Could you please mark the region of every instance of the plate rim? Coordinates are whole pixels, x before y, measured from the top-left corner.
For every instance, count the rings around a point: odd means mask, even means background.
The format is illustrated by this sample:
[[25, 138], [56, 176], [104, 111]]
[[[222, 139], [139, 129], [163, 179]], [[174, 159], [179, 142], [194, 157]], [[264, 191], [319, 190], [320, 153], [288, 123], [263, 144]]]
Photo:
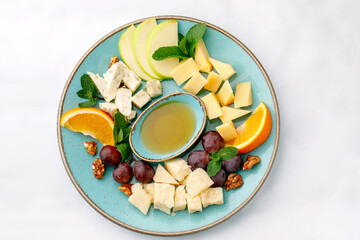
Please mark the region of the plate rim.
[[[261, 63], [251, 51], [239, 40], [230, 33], [215, 25], [199, 19], [185, 16], [175, 15], [160, 15], [156, 16], [152, 16], [136, 20], [119, 27], [107, 34], [90, 47], [77, 63], [71, 73], [67, 80], [61, 95], [57, 116], [57, 137], [60, 154], [66, 171], [71, 181], [77, 190], [87, 203], [103, 216], [109, 220], [127, 229], [140, 233], [159, 236], [176, 236], [194, 233], [211, 228], [212, 227], [225, 221], [234, 215], [247, 205], [260, 189], [268, 176], [273, 165], [279, 144], [280, 130], [280, 117], [278, 104], [275, 92], [269, 77]], [[267, 83], [273, 100], [276, 120], [275, 137], [274, 147], [268, 167], [266, 170], [264, 175], [254, 190], [246, 200], [231, 212], [225, 216], [211, 223], [204, 226], [189, 230], [172, 232], [163, 232], [147, 230], [132, 226], [116, 219], [103, 210], [92, 201], [87, 195], [76, 181], [73, 175], [66, 158], [64, 150], [61, 132], [60, 120], [63, 112], [63, 107], [66, 94], [74, 76], [80, 66], [93, 50], [106, 40], [115, 34], [132, 25], [138, 24], [149, 18], [155, 18], [158, 20], [168, 20], [172, 19], [179, 20], [183, 20], [198, 23], [205, 23], [209, 27], [222, 33], [240, 46], [253, 60], [259, 68]]]

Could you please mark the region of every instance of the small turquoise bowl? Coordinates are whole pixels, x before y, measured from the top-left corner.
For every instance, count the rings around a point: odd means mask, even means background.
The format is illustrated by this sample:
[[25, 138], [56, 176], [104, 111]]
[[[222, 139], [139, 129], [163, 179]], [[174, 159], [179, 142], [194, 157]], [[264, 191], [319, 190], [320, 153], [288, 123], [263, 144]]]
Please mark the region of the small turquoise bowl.
[[[204, 105], [202, 101], [196, 96], [192, 94], [184, 92], [179, 92], [170, 94], [160, 99], [155, 102], [145, 110], [142, 113], [133, 124], [131, 133], [129, 139], [130, 145], [132, 150], [134, 154], [143, 160], [151, 162], [160, 162], [174, 158], [180, 155], [190, 148], [198, 139], [203, 131], [205, 127], [206, 123], [206, 110]], [[161, 104], [165, 103], [170, 101], [173, 101], [185, 103], [192, 107], [195, 113], [196, 121], [195, 131], [189, 141], [181, 148], [174, 152], [163, 154], [155, 153], [150, 151], [142, 144], [140, 136], [141, 131], [141, 127], [143, 122], [150, 113], [157, 107]]]

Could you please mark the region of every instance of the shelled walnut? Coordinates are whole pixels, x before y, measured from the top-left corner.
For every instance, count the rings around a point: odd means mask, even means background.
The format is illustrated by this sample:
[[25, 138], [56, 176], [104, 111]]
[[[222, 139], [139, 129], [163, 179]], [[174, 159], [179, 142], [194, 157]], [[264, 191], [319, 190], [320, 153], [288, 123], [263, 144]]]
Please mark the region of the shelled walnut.
[[100, 159], [98, 158], [96, 158], [92, 165], [93, 172], [96, 179], [101, 179], [103, 176], [105, 169], [104, 165]]
[[96, 142], [92, 141], [91, 142], [85, 141], [84, 143], [84, 147], [87, 148], [87, 152], [93, 156], [96, 155], [97, 151], [97, 146]]
[[119, 60], [117, 56], [115, 56], [111, 58], [110, 61], [111, 61], [109, 66], [108, 69], [111, 68], [112, 65], [118, 62], [119, 62]]
[[248, 155], [244, 164], [243, 165], [243, 170], [248, 170], [250, 169], [255, 165], [259, 163], [260, 163], [260, 158], [257, 156]]
[[228, 177], [224, 185], [227, 192], [228, 191], [231, 189], [236, 189], [240, 187], [243, 183], [242, 178], [240, 174], [232, 173], [228, 176]]
[[132, 194], [132, 184], [122, 184], [119, 188], [119, 190], [125, 193], [126, 195], [131, 196]]

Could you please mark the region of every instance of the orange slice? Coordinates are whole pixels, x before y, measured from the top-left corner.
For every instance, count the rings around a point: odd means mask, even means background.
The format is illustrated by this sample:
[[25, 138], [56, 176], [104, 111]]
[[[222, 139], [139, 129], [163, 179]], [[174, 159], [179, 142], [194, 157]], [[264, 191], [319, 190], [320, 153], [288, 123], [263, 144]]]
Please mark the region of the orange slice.
[[88, 135], [98, 140], [105, 145], [114, 145], [113, 132], [114, 122], [107, 114], [102, 111], [98, 109], [89, 107], [90, 108], [75, 108], [70, 110], [63, 115], [60, 122], [61, 126], [65, 127], [75, 132], [80, 132], [84, 134], [84, 135]]
[[255, 110], [253, 113], [237, 130], [238, 135], [234, 141], [233, 146], [238, 148], [240, 153], [245, 153], [249, 152], [253, 150], [262, 144], [267, 139], [270, 134], [272, 126], [272, 120], [270, 112], [266, 106], [262, 101], [259, 106]]

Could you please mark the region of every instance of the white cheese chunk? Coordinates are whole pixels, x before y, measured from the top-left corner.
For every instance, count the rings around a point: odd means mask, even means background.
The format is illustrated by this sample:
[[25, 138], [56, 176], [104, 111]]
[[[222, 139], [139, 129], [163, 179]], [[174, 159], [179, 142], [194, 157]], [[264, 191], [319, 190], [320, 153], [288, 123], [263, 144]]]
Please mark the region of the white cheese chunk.
[[116, 104], [112, 103], [104, 102], [106, 103], [99, 103], [99, 106], [101, 110], [108, 114], [113, 118], [114, 118], [115, 113], [118, 112], [118, 108], [117, 108]]
[[116, 96], [117, 90], [119, 87], [121, 83], [124, 73], [124, 69], [128, 67], [121, 62], [117, 62], [111, 66], [106, 73], [103, 74], [103, 76], [108, 88], [108, 98], [110, 101], [114, 99]]
[[189, 174], [186, 180], [186, 190], [190, 197], [193, 197], [199, 194], [210, 187], [214, 182], [212, 181], [208, 175], [202, 168], [198, 168]]
[[104, 78], [100, 77], [100, 75], [98, 74], [95, 75], [94, 73], [88, 72], [87, 73], [90, 77], [99, 91], [102, 96], [104, 97], [105, 101], [109, 102], [113, 99], [110, 99], [109, 94], [109, 90], [106, 82]]
[[121, 114], [125, 116], [129, 116], [131, 114], [132, 108], [131, 97], [132, 93], [131, 90], [130, 90], [126, 88], [119, 88], [117, 91], [116, 97], [115, 99], [115, 103], [119, 110]]
[[200, 196], [196, 196], [192, 197], [188, 194], [186, 194], [186, 198], [187, 202], [188, 211], [190, 214], [198, 211], [202, 212], [202, 207], [201, 200]]
[[148, 80], [145, 87], [146, 92], [150, 95], [151, 98], [154, 98], [161, 95], [162, 93], [162, 86], [160, 81], [156, 80]]
[[143, 189], [143, 188], [142, 184], [138, 183], [136, 183], [132, 185], [131, 188], [132, 193], [133, 193], [139, 190]]
[[150, 207], [152, 201], [152, 197], [144, 190], [142, 189], [138, 189], [140, 190], [135, 191], [128, 199], [129, 202], [137, 208], [145, 215], [146, 215]]
[[188, 163], [184, 160], [180, 158], [174, 158], [176, 159], [169, 160], [164, 162], [166, 170], [176, 179], [176, 180], [181, 181], [191, 173], [191, 170], [189, 165], [186, 164]]
[[137, 88], [141, 85], [141, 80], [133, 71], [128, 68], [125, 68], [123, 72], [124, 73], [123, 76], [122, 80], [127, 88], [128, 88], [133, 92], [135, 92]]
[[160, 163], [157, 167], [156, 172], [153, 178], [154, 182], [159, 183], [166, 183], [175, 185], [179, 185], [179, 183], [164, 169]]
[[175, 188], [173, 185], [162, 183], [155, 183], [154, 192], [154, 208], [158, 209], [168, 214], [170, 214], [171, 209], [174, 205], [174, 200]]
[[143, 90], [141, 90], [135, 94], [132, 98], [132, 101], [134, 105], [140, 109], [147, 103], [151, 100], [150, 96]]
[[205, 208], [210, 205], [220, 205], [224, 203], [223, 200], [223, 191], [222, 187], [217, 187], [215, 188], [210, 188], [204, 191], [200, 194], [202, 204], [204, 208]]
[[125, 116], [126, 121], [130, 122], [131, 121], [136, 117], [137, 112], [135, 110], [131, 110], [131, 112], [129, 116]]
[[175, 204], [173, 208], [173, 211], [180, 211], [185, 209], [187, 204], [186, 199], [185, 185], [181, 185], [177, 187], [175, 191], [175, 197], [174, 202]]

